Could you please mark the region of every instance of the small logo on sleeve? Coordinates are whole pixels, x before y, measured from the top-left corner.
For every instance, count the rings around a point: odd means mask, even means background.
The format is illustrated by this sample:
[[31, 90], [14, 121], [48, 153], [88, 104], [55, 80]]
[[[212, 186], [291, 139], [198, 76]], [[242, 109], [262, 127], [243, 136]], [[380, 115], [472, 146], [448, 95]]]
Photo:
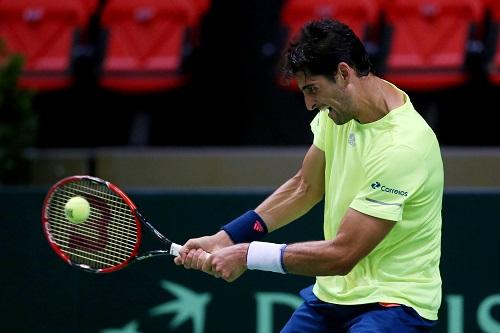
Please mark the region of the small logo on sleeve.
[[348, 143], [352, 146], [356, 146], [356, 138], [354, 133], [350, 133], [348, 139]]
[[373, 183], [372, 182], [371, 187], [374, 189], [379, 189], [384, 192], [391, 193], [402, 196], [408, 196], [408, 192], [399, 189], [388, 187], [384, 185], [377, 181]]

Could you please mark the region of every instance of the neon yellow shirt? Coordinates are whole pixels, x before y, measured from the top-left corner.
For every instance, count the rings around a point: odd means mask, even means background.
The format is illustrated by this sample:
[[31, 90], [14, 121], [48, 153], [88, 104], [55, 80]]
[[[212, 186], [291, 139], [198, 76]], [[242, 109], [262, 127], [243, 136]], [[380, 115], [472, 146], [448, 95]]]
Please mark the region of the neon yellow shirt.
[[314, 145], [323, 151], [326, 159], [324, 229], [325, 239], [333, 239], [337, 233], [341, 220], [349, 207], [366, 214], [396, 222], [395, 226], [379, 245], [356, 265], [346, 276], [317, 277], [313, 291], [318, 298], [326, 302], [349, 305], [378, 302], [398, 303], [412, 307], [423, 317], [430, 320], [436, 320], [441, 301], [441, 279], [439, 270], [441, 239], [441, 215], [443, 184], [443, 169], [439, 145], [434, 132], [415, 110], [406, 94], [402, 92], [405, 98], [405, 104], [393, 110], [381, 119], [371, 123], [361, 124], [354, 120], [339, 126], [330, 119], [325, 111], [320, 111], [311, 123], [311, 128], [314, 134]]

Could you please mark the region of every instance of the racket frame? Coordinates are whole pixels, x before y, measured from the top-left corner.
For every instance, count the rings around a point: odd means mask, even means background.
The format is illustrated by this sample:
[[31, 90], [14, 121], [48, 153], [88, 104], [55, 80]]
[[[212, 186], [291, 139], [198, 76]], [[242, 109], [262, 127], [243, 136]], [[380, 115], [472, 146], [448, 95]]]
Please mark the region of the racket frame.
[[[177, 256], [181, 247], [180, 245], [174, 243], [163, 235], [155, 228], [142, 216], [133, 202], [121, 189], [112, 183], [96, 177], [85, 175], [77, 175], [64, 178], [53, 185], [49, 190], [44, 200], [42, 210], [42, 222], [44, 233], [51, 247], [60, 258], [73, 267], [89, 272], [96, 273], [110, 273], [120, 270], [134, 262], [157, 256], [170, 255]], [[83, 264], [73, 262], [69, 256], [62, 250], [52, 238], [49, 228], [49, 202], [56, 190], [67, 184], [74, 182], [82, 181], [86, 180], [106, 186], [117, 195], [122, 198], [130, 209], [136, 225], [136, 235], [137, 239], [134, 247], [129, 257], [121, 263], [109, 267], [96, 269]], [[166, 245], [166, 250], [152, 250], [143, 252], [139, 256], [139, 250], [142, 240], [142, 229], [141, 225], [145, 226], [159, 239]]]

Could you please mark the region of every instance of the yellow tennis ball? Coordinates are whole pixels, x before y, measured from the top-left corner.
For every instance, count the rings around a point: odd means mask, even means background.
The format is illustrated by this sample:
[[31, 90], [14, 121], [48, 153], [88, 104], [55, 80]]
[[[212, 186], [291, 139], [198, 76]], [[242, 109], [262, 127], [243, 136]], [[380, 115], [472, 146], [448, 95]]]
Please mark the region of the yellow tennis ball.
[[89, 217], [90, 211], [90, 205], [88, 201], [84, 198], [80, 196], [75, 196], [68, 200], [64, 208], [66, 217], [70, 222], [75, 223], [81, 223], [85, 221]]

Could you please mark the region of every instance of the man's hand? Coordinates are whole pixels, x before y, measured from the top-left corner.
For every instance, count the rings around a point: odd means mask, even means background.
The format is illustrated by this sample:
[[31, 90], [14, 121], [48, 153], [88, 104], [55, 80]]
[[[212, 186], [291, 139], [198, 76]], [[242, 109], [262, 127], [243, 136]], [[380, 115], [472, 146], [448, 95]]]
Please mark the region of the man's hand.
[[247, 270], [246, 259], [249, 245], [248, 243], [244, 243], [223, 248], [214, 252], [207, 256], [202, 266], [202, 270], [205, 272], [221, 278], [228, 282], [233, 282], [243, 274]]
[[176, 265], [183, 265], [187, 269], [193, 268], [194, 269], [201, 269], [203, 262], [206, 260], [207, 254], [222, 248], [233, 245], [232, 241], [229, 237], [226, 232], [222, 230], [211, 236], [206, 236], [198, 238], [194, 238], [187, 241], [179, 251], [179, 256], [173, 259]]
[[181, 255], [175, 259], [176, 264], [181, 265], [188, 269], [197, 269], [218, 278], [222, 278], [228, 282], [233, 282], [247, 270], [246, 261], [247, 253], [249, 244], [247, 243], [225, 247], [217, 250], [210, 254], [199, 248], [193, 248], [183, 255], [184, 259], [182, 259]]

